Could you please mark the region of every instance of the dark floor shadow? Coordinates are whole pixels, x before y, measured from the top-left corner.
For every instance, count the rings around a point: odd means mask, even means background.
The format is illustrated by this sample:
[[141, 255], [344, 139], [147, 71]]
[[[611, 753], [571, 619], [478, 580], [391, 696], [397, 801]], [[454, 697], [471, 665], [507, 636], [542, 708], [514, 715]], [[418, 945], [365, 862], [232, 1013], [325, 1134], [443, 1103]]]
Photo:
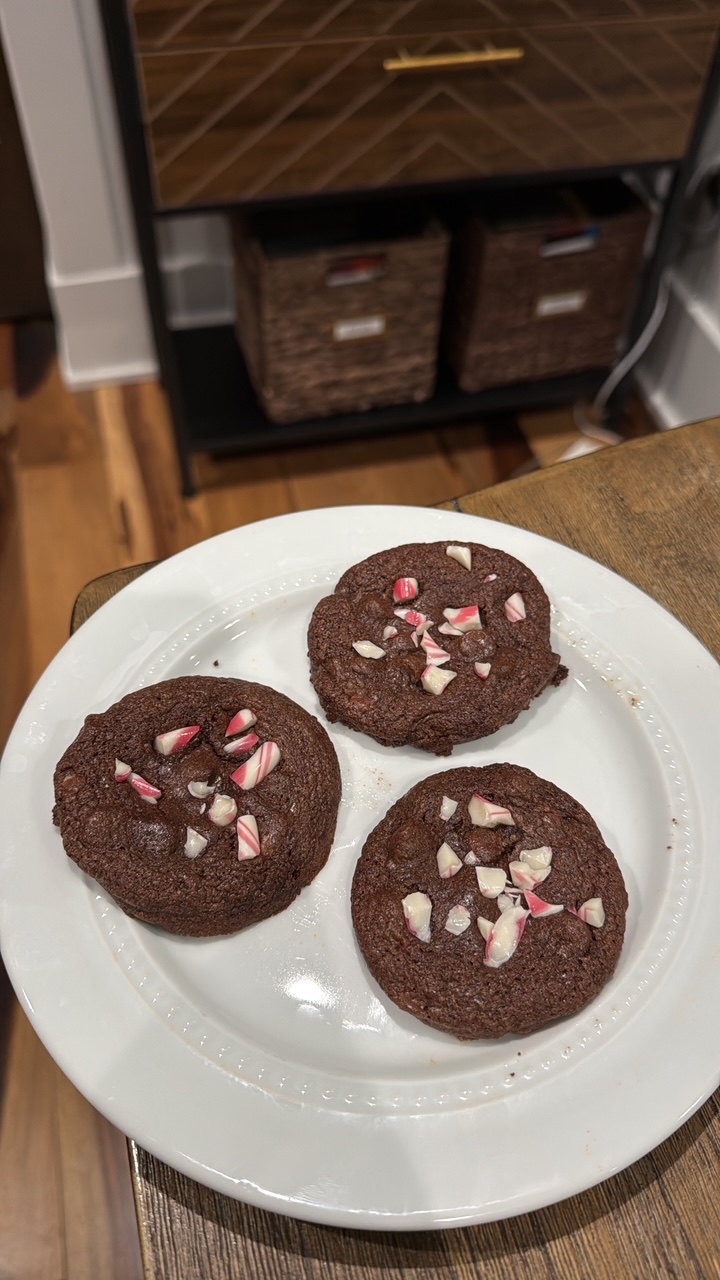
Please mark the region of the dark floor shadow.
[[39, 319], [18, 322], [13, 327], [14, 343], [15, 387], [18, 398], [26, 398], [35, 392], [43, 383], [56, 356], [57, 349], [55, 330], [52, 320]]

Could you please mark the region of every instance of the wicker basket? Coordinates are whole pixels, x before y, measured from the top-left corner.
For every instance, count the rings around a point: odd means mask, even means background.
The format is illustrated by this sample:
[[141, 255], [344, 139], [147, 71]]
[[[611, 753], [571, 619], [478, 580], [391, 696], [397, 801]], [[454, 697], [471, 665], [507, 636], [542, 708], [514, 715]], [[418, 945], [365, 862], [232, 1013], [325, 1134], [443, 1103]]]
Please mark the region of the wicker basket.
[[375, 406], [425, 400], [433, 394], [450, 235], [435, 221], [398, 212], [390, 225], [378, 225], [376, 212], [348, 215], [331, 214], [321, 226], [314, 211], [312, 229], [293, 220], [290, 239], [278, 222], [240, 217], [234, 221], [238, 337], [256, 393], [269, 419], [277, 424], [369, 409]]
[[455, 238], [449, 276], [445, 349], [462, 389], [467, 392], [609, 365], [616, 359], [619, 337], [638, 278], [650, 216], [647, 209], [619, 184], [608, 184], [587, 192], [556, 192], [534, 197], [530, 214], [505, 203], [483, 208], [483, 214], [469, 217]]

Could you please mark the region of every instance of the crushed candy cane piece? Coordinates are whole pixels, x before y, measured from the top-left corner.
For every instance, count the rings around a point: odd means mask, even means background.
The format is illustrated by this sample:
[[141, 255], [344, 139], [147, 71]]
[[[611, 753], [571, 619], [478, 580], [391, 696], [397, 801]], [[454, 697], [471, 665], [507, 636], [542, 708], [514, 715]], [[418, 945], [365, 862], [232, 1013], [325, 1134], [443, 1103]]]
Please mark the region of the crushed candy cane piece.
[[504, 893], [497, 898], [496, 903], [501, 913], [517, 905], [517, 899], [508, 893]]
[[524, 895], [527, 906], [533, 918], [542, 918], [561, 913], [565, 908], [560, 904], [550, 904], [542, 900], [530, 890], [525, 890]]
[[254, 748], [260, 741], [259, 737], [255, 732], [250, 732], [224, 745], [223, 749], [226, 754], [230, 755], [234, 755], [246, 753]]
[[153, 785], [136, 773], [131, 772], [128, 778], [130, 784], [142, 798], [149, 803], [156, 804], [158, 799], [162, 794], [161, 790]]
[[231, 775], [232, 780], [244, 790], [252, 789], [267, 777], [280, 761], [280, 750], [275, 742], [270, 741], [265, 743], [245, 762]]
[[502, 825], [514, 825], [514, 821], [509, 810], [475, 793], [468, 804], [468, 812], [473, 824], [485, 828], [492, 828]]
[[489, 920], [482, 916], [477, 917], [477, 926], [484, 940], [487, 942], [492, 932], [493, 927], [493, 923]]
[[524, 600], [520, 593], [515, 593], [506, 600], [504, 605], [505, 613], [509, 621], [513, 622], [517, 622], [526, 618], [526, 610]]
[[577, 911], [573, 912], [585, 923], [593, 927], [598, 928], [603, 926], [606, 918], [603, 903], [601, 898], [593, 898], [586, 901]]
[[446, 796], [443, 796], [440, 811], [440, 815], [442, 819], [447, 821], [455, 812], [458, 806], [458, 802]]
[[443, 614], [447, 621], [463, 633], [472, 630], [482, 630], [482, 625], [478, 605], [471, 605], [459, 609], [447, 608], [443, 609]]
[[118, 782], [127, 781], [132, 773], [131, 766], [116, 758], [115, 763], [114, 779]]
[[487, 940], [485, 954], [483, 963], [489, 968], [499, 968], [509, 960], [516, 950], [522, 937], [529, 912], [518, 906], [513, 906], [502, 913], [494, 924]]
[[230, 721], [225, 732], [225, 737], [230, 737], [249, 728], [257, 722], [257, 716], [249, 709], [243, 709], [236, 713]]
[[425, 690], [437, 696], [441, 694], [447, 686], [456, 676], [458, 673], [436, 666], [428, 665], [424, 670], [421, 677], [421, 682]]
[[402, 901], [402, 909], [409, 932], [423, 942], [429, 942], [431, 938], [430, 923], [432, 908], [432, 903], [427, 894], [420, 892], [413, 892], [405, 897]]
[[158, 753], [166, 756], [177, 753], [192, 741], [201, 730], [201, 726], [196, 725], [165, 732], [155, 737], [153, 746]]
[[454, 850], [445, 841], [437, 851], [437, 860], [438, 870], [441, 878], [448, 879], [455, 875], [462, 867], [463, 863]]
[[440, 647], [429, 635], [424, 634], [420, 640], [420, 644], [427, 656], [428, 665], [439, 666], [450, 660], [451, 655]]
[[354, 641], [351, 647], [362, 657], [370, 659], [378, 659], [386, 656], [384, 650], [369, 640]]
[[260, 845], [257, 821], [253, 815], [245, 814], [237, 818], [238, 856], [239, 861], [250, 859], [260, 855]]
[[456, 936], [460, 936], [469, 927], [471, 918], [469, 910], [463, 904], [458, 904], [449, 910], [444, 927], [447, 931]]
[[501, 868], [482, 866], [476, 866], [476, 874], [478, 885], [483, 896], [490, 899], [497, 898], [504, 892], [507, 882], [506, 872]]
[[189, 792], [194, 798], [201, 799], [205, 799], [214, 793], [215, 787], [203, 781], [198, 780], [187, 783], [187, 788]]
[[523, 861], [517, 860], [509, 863], [510, 874], [513, 884], [523, 892], [528, 889], [532, 890], [549, 876], [552, 869], [550, 865], [544, 868], [534, 869]]
[[486, 584], [497, 580], [498, 575], [494, 573], [488, 575], [483, 579], [483, 583]]
[[435, 624], [429, 619], [418, 625], [411, 635], [411, 638], [416, 648], [417, 648], [422, 638]]
[[544, 846], [530, 850], [524, 850], [520, 852], [519, 859], [530, 867], [535, 870], [540, 870], [551, 865], [552, 859], [552, 848], [548, 846]]
[[234, 799], [227, 795], [219, 793], [215, 795], [207, 814], [208, 817], [215, 825], [224, 827], [230, 824], [235, 819], [237, 812], [237, 805]]
[[475, 852], [471, 850], [466, 855], [463, 862], [467, 865], [476, 865], [478, 862], [478, 857]]
[[389, 625], [384, 628], [383, 633], [383, 640], [396, 636], [398, 633], [398, 629], [393, 626]]
[[480, 679], [487, 680], [491, 670], [491, 663], [474, 662], [474, 670]]
[[442, 635], [461, 636], [465, 633], [458, 628], [453, 626], [450, 623], [446, 622], [439, 626], [438, 630]]
[[405, 621], [411, 626], [415, 628], [419, 627], [424, 624], [429, 622], [427, 615], [415, 610], [398, 608], [393, 611], [394, 615]]
[[191, 827], [186, 827], [186, 840], [183, 852], [186, 857], [193, 859], [203, 852], [208, 843], [207, 839]]
[[467, 546], [451, 545], [446, 548], [446, 553], [448, 557], [452, 558], [469, 571], [471, 568], [471, 551]]
[[397, 579], [393, 586], [393, 600], [397, 603], [414, 599], [418, 594], [418, 583], [416, 579], [411, 577], [405, 577]]

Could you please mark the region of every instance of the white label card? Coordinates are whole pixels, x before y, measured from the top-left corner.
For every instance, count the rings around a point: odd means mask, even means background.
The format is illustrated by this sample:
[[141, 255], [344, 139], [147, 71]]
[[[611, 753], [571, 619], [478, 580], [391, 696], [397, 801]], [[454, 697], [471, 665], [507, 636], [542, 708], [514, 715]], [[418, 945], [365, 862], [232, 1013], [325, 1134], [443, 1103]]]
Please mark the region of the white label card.
[[535, 317], [548, 317], [582, 311], [588, 298], [588, 290], [577, 290], [577, 291], [541, 296], [536, 300]]
[[383, 336], [386, 329], [386, 319], [384, 315], [372, 315], [333, 322], [333, 339], [337, 342], [350, 341], [375, 337]]

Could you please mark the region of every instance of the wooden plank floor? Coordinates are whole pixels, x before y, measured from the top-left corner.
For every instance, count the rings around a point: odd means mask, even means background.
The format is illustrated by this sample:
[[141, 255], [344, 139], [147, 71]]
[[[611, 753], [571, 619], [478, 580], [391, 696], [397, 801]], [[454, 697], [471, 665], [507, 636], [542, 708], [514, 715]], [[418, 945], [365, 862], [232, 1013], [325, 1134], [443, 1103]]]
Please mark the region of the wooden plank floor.
[[[360, 502], [429, 505], [504, 480], [524, 468], [555, 463], [569, 450], [589, 447], [568, 412], [524, 416], [521, 425], [508, 419], [401, 436], [222, 460], [203, 455], [196, 460], [198, 496], [181, 498], [174, 445], [161, 389], [151, 383], [70, 395], [63, 386], [54, 361], [37, 387], [12, 406], [8, 332], [0, 327], [0, 446], [5, 438], [0, 513], [10, 513], [0, 564], [0, 588], [16, 665], [12, 682], [3, 681], [0, 733], [17, 713], [19, 696], [26, 694], [67, 638], [72, 607], [78, 591], [88, 580], [122, 566], [168, 556], [206, 537], [258, 519], [301, 509]], [[125, 1140], [79, 1095], [46, 1053], [14, 999], [0, 967], [0, 1280], [139, 1280], [142, 1275]], [[626, 427], [634, 436], [652, 428], [638, 407]]]

